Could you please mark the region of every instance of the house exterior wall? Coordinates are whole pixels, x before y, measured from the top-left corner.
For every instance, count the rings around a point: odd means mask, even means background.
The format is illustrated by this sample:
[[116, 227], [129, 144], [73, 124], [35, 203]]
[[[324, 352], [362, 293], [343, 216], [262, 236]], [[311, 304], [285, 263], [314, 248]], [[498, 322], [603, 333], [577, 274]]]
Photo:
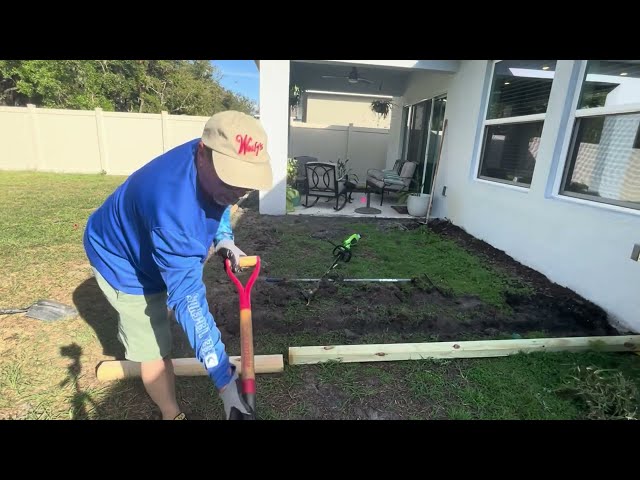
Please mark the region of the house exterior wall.
[[[558, 60], [543, 129], [537, 149], [536, 165], [529, 189], [477, 179], [479, 153], [482, 139], [484, 111], [491, 78], [491, 62], [487, 60], [460, 61], [460, 67], [454, 75], [432, 82], [434, 72], [412, 78], [402, 100], [404, 104], [441, 93], [443, 85], [447, 92], [446, 116], [448, 123], [443, 146], [441, 163], [434, 189], [433, 216], [448, 218], [473, 235], [504, 251], [518, 261], [539, 271], [555, 282], [571, 289], [605, 309], [613, 323], [640, 333], [640, 296], [637, 289], [640, 284], [640, 263], [630, 258], [633, 245], [640, 242], [640, 212], [557, 195], [558, 185], [566, 160], [566, 152], [570, 134], [574, 93], [579, 84], [580, 61]], [[272, 142], [287, 141], [288, 109], [288, 67], [284, 73], [271, 69], [264, 71], [261, 63], [261, 113]], [[285, 214], [284, 183], [283, 183], [275, 202], [261, 205], [261, 212]], [[273, 164], [284, 181], [286, 169], [286, 155], [282, 146], [278, 144]], [[401, 110], [392, 108], [391, 137], [400, 135]], [[400, 149], [400, 138], [390, 138], [387, 160], [392, 148]], [[443, 197], [443, 186], [448, 187]]]
[[352, 124], [357, 127], [379, 128], [388, 129], [390, 125], [391, 117], [384, 118], [371, 110], [371, 102], [377, 98], [372, 97], [308, 92], [304, 95], [304, 123], [346, 126]]
[[406, 90], [403, 97], [403, 105], [413, 104], [425, 99], [446, 93], [455, 75], [450, 74], [431, 72], [413, 72], [410, 77]]
[[[630, 259], [633, 244], [640, 243], [640, 212], [557, 195], [558, 178], [562, 173], [566, 158], [566, 147], [572, 124], [567, 127], [575, 87], [579, 87], [579, 61], [559, 60], [539, 145], [531, 187], [527, 189], [477, 179], [477, 168], [482, 135], [482, 123], [491, 74], [491, 61], [463, 61], [449, 86], [446, 116], [448, 124], [439, 173], [435, 189], [434, 206], [436, 216], [447, 218], [473, 235], [504, 251], [518, 261], [539, 271], [558, 284], [568, 287], [605, 309], [613, 322], [636, 332], [640, 331], [640, 263]], [[446, 196], [442, 197], [442, 187], [446, 185]]]

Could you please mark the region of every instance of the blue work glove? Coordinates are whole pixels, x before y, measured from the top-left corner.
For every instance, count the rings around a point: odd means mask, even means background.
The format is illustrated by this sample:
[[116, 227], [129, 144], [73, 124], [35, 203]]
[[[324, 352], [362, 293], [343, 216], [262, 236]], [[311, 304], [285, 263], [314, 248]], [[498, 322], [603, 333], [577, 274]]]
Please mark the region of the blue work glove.
[[232, 270], [235, 274], [240, 271], [239, 263], [239, 258], [242, 256], [246, 256], [246, 254], [236, 246], [233, 240], [226, 239], [217, 244], [215, 249], [215, 253], [220, 256], [223, 260], [228, 259], [230, 260]]
[[220, 398], [222, 399], [227, 420], [234, 419], [254, 419], [253, 413], [242, 397], [241, 381], [237, 373], [235, 366], [232, 366], [233, 372], [232, 378], [228, 385], [219, 393]]

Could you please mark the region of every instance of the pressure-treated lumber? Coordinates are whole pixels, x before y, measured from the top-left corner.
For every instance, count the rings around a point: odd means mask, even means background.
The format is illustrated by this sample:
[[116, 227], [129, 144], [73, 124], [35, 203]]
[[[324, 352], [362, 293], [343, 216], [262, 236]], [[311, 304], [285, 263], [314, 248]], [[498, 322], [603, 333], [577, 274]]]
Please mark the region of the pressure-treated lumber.
[[591, 350], [614, 352], [626, 351], [631, 352], [640, 351], [640, 335], [631, 335], [627, 336], [608, 336], [501, 340], [388, 344], [317, 346], [289, 347], [289, 365], [313, 364], [330, 361], [349, 362], [371, 362], [428, 359], [498, 357], [516, 354], [521, 352], [526, 353], [545, 351], [552, 352], [577, 352]]
[[[123, 361], [104, 361], [99, 364], [96, 370], [97, 379], [101, 382], [134, 377], [140, 377], [140, 362]], [[197, 358], [178, 358], [172, 360], [174, 368], [175, 374], [179, 376], [203, 376], [207, 375], [207, 371]], [[283, 355], [279, 354], [272, 355], [256, 355], [254, 358], [256, 373], [281, 373], [284, 369], [284, 364]], [[241, 367], [240, 356], [233, 356], [229, 359], [237, 368], [239, 373], [241, 373]]]

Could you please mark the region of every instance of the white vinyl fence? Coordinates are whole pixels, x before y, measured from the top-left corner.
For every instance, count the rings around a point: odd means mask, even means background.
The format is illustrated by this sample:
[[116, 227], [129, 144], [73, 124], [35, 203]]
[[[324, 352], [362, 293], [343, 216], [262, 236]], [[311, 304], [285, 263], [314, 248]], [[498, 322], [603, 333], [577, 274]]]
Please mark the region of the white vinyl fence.
[[293, 123], [290, 128], [289, 143], [289, 157], [306, 156], [317, 157], [319, 161], [335, 162], [339, 159], [349, 159], [348, 167], [358, 176], [361, 183], [365, 181], [367, 170], [371, 168], [384, 169], [386, 164], [389, 130], [385, 129], [334, 125], [325, 125], [302, 123]]
[[[209, 117], [160, 114], [105, 112], [99, 108], [87, 111], [37, 108], [31, 105], [26, 107], [0, 107], [0, 170], [29, 170], [68, 173], [104, 173], [114, 175], [128, 175], [158, 155], [189, 140], [200, 137], [205, 124]], [[389, 130], [363, 127], [309, 124], [291, 125], [289, 143], [289, 157], [305, 155], [317, 157], [322, 162], [350, 158], [349, 167], [363, 182], [368, 168], [385, 168]]]
[[200, 137], [205, 124], [209, 117], [169, 115], [166, 111], [160, 114], [105, 112], [98, 108], [90, 111], [35, 108], [35, 106], [22, 107], [0, 107], [0, 170], [30, 170], [72, 173], [102, 173], [117, 175], [128, 175], [161, 153], [192, 139]]

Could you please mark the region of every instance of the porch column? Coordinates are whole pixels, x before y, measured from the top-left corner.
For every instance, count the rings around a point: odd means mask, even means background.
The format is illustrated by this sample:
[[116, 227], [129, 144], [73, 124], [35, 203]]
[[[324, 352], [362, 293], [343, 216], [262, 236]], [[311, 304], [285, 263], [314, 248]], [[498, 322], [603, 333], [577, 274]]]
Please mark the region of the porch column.
[[261, 214], [272, 215], [286, 215], [286, 180], [289, 134], [289, 92], [290, 60], [259, 60], [260, 76], [259, 95], [260, 101], [260, 118], [267, 135], [267, 148], [272, 161], [273, 185], [271, 189], [259, 192], [259, 210]]

